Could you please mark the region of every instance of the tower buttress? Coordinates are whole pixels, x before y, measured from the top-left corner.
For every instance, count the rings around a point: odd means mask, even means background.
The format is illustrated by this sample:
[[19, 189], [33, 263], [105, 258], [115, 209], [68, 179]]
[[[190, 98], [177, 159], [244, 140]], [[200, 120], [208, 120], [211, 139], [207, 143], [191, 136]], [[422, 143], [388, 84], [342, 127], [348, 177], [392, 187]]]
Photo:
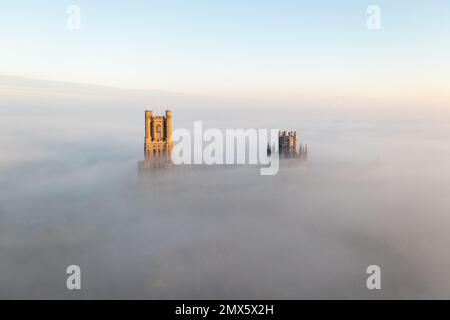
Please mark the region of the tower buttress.
[[152, 142], [152, 134], [151, 127], [152, 117], [153, 119], [152, 111], [148, 110], [146, 110], [145, 113], [145, 151], [146, 153], [149, 149]]
[[165, 118], [166, 124], [165, 123], [166, 132], [166, 141], [168, 145], [172, 145], [172, 114], [170, 110], [166, 110], [166, 120]]

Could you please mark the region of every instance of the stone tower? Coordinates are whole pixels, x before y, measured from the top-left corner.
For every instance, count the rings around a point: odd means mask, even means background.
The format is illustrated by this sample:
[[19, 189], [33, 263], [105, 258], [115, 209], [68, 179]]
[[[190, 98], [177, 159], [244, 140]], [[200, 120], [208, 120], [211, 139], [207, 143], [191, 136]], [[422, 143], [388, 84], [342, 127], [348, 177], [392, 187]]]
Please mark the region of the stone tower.
[[145, 135], [144, 152], [146, 157], [150, 155], [156, 155], [165, 153], [169, 153], [172, 149], [172, 115], [170, 110], [166, 110], [166, 116], [153, 116], [153, 112], [150, 110], [145, 110]]
[[296, 151], [297, 141], [297, 132], [295, 131], [285, 132], [287, 131], [280, 131], [279, 134], [279, 149], [280, 153], [291, 153]]

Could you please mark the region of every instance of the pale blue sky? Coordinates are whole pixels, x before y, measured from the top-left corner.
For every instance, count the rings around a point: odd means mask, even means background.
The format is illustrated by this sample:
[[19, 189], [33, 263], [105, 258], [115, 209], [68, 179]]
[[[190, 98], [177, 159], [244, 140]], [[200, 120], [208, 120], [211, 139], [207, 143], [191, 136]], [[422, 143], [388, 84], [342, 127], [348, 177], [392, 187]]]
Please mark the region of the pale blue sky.
[[[444, 94], [444, 89], [450, 87], [450, 2], [441, 0], [416, 0], [378, 1], [374, 0], [320, 1], [161, 1], [96, 1], [90, 0], [54, 1], [7, 1], [1, 0], [0, 25], [0, 73], [53, 80], [112, 85], [122, 87], [214, 94], [281, 94], [294, 95], [300, 92], [377, 94], [396, 95], [418, 90], [425, 94]], [[71, 3], [81, 7], [81, 31], [66, 30], [66, 9]], [[371, 31], [366, 28], [367, 6], [377, 4], [382, 10], [381, 31]]]

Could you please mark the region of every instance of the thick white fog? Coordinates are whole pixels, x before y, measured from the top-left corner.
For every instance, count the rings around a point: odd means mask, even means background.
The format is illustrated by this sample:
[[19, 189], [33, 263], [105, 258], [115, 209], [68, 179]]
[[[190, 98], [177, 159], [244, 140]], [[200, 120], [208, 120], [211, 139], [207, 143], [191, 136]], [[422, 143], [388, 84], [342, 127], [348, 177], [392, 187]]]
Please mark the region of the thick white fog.
[[[0, 108], [0, 298], [253, 298], [257, 299], [344, 298], [450, 298], [450, 257], [448, 250], [450, 243], [450, 122], [444, 113], [440, 117], [429, 110], [384, 107], [365, 109], [347, 105], [315, 107], [301, 105], [285, 108], [269, 103], [260, 108], [247, 102], [228, 101], [191, 97], [169, 97], [167, 93], [148, 93], [154, 100], [141, 93], [134, 98], [113, 100], [108, 92], [96, 93], [89, 104], [84, 89], [67, 102], [44, 92], [39, 100], [3, 99]], [[192, 129], [193, 120], [203, 120], [205, 127], [232, 128], [280, 128], [299, 130], [301, 141], [307, 143], [310, 149], [308, 162], [284, 161], [277, 176], [261, 176], [255, 167], [177, 167], [140, 176], [136, 164], [143, 159], [144, 109], [153, 105], [155, 112], [162, 113], [166, 104], [173, 111], [174, 127]], [[74, 292], [66, 290], [66, 266], [78, 264], [82, 271], [82, 291]], [[366, 289], [366, 267], [373, 264], [380, 265], [382, 274], [382, 291]]]

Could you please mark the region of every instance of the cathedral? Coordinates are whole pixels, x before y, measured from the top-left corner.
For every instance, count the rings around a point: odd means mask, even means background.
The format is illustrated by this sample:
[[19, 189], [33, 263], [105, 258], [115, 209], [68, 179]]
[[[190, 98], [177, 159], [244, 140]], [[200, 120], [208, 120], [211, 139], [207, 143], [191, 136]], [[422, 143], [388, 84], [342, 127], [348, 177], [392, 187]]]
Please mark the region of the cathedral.
[[165, 116], [153, 116], [153, 112], [150, 110], [145, 110], [145, 135], [144, 152], [146, 157], [154, 155], [165, 154], [169, 154], [172, 149], [172, 112], [166, 109]]
[[[278, 140], [278, 152], [280, 157], [287, 158], [298, 158], [302, 160], [306, 160], [308, 156], [308, 146], [301, 144], [299, 149], [297, 149], [297, 144], [298, 140], [296, 131], [288, 131], [290, 132], [283, 131], [279, 131]], [[271, 147], [268, 142], [267, 149], [267, 155], [270, 155], [276, 151], [275, 146]]]

